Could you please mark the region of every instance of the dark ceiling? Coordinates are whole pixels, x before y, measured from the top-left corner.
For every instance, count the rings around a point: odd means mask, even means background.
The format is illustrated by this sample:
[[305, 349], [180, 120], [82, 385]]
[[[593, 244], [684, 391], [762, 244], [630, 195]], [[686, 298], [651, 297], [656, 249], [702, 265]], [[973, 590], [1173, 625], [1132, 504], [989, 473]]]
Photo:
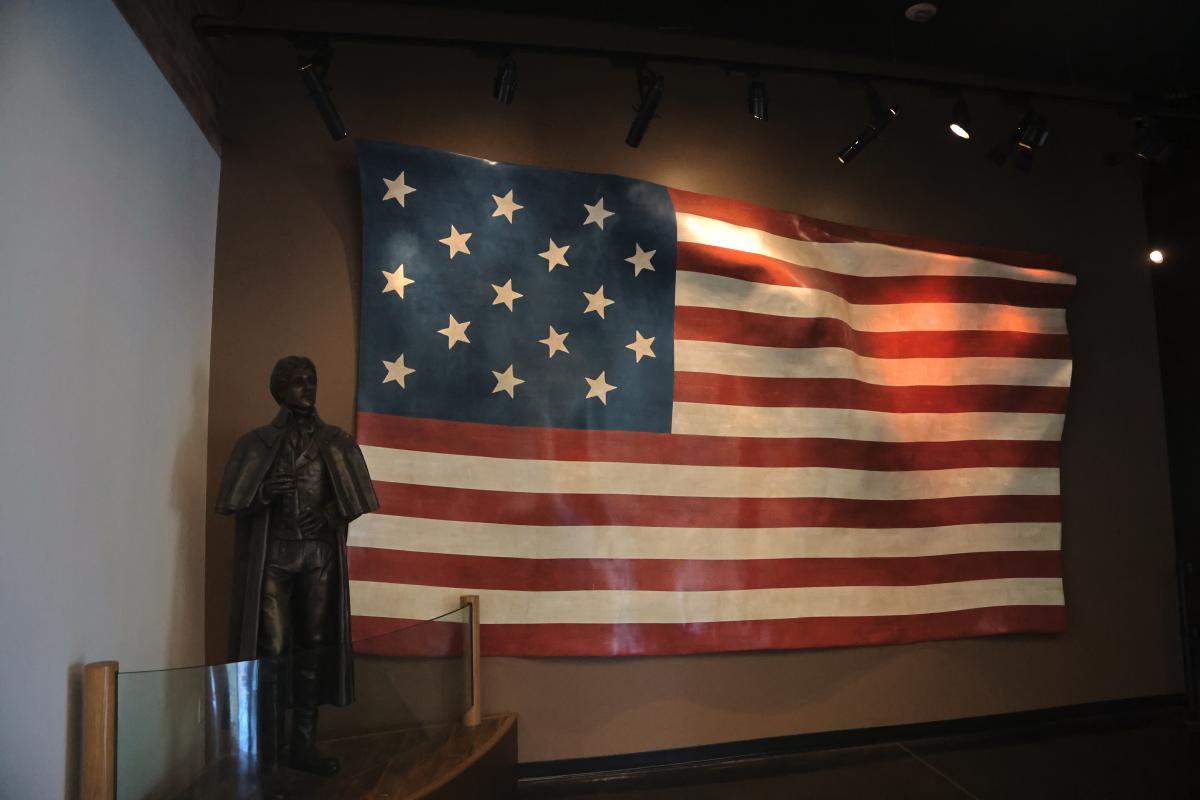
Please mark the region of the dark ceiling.
[[912, 3], [893, 0], [828, 0], [824, 2], [740, 2], [728, 4], [610, 0], [600, 3], [573, 3], [544, 0], [512, 0], [503, 3], [454, 0], [410, 0], [404, 4], [510, 12], [534, 16], [597, 21], [647, 28], [676, 30], [892, 60], [896, 62], [972, 72], [999, 78], [1075, 83], [1081, 86], [1127, 90], [1160, 101], [1190, 96], [1200, 77], [1200, 3], [1195, 0], [1144, 0], [1120, 3], [1092, 0], [939, 0], [935, 18], [924, 24], [907, 21], [903, 12]]

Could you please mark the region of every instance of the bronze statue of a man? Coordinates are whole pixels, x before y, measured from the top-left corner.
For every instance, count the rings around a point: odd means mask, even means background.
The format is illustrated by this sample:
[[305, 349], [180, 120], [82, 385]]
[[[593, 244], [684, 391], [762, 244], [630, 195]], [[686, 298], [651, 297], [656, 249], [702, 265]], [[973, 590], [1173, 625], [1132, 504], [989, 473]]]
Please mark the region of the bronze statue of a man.
[[270, 390], [281, 409], [271, 424], [246, 433], [237, 443], [221, 480], [216, 511], [237, 516], [237, 531], [230, 649], [232, 660], [260, 659], [261, 728], [259, 747], [264, 766], [273, 771], [283, 763], [285, 714], [289, 695], [293, 709], [288, 765], [323, 776], [337, 772], [340, 762], [315, 748], [318, 704], [348, 705], [354, 698], [346, 549], [347, 523], [379, 506], [361, 451], [348, 433], [319, 419], [315, 406], [317, 381], [314, 363], [304, 356], [281, 358], [270, 375]]

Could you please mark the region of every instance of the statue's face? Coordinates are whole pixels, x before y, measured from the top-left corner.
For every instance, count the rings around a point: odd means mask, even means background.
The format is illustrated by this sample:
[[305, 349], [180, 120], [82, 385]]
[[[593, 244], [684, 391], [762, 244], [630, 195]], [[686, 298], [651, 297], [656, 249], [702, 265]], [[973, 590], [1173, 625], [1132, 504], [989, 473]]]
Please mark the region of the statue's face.
[[311, 413], [315, 406], [317, 380], [315, 372], [307, 368], [303, 368], [296, 371], [285, 385], [281, 393], [282, 404], [296, 413]]

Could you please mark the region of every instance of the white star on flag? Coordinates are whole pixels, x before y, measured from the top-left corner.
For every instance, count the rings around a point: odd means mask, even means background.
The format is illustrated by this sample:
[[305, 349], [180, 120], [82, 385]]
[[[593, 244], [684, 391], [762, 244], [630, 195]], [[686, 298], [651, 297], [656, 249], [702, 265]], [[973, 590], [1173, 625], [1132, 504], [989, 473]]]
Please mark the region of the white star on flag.
[[449, 322], [447, 327], [439, 330], [438, 333], [446, 336], [448, 340], [448, 349], [452, 349], [457, 342], [471, 343], [465, 332], [467, 327], [471, 324], [470, 321], [459, 322], [451, 315], [449, 315]]
[[497, 383], [492, 392], [494, 394], [503, 391], [507, 393], [511, 398], [515, 397], [514, 390], [516, 386], [524, 383], [525, 381], [516, 377], [513, 371], [513, 366], [511, 363], [505, 372], [491, 371], [496, 379]]
[[562, 246], [558, 246], [553, 239], [549, 239], [549, 249], [539, 254], [540, 257], [547, 259], [548, 263], [548, 271], [552, 272], [557, 265], [569, 266], [565, 256], [566, 251], [569, 249], [570, 245]]
[[512, 285], [512, 280], [510, 279], [503, 285], [490, 284], [496, 293], [496, 297], [493, 301], [492, 305], [504, 304], [510, 311], [513, 311], [513, 301], [524, 296], [523, 294], [513, 290]]
[[513, 191], [510, 189], [508, 193], [503, 197], [491, 195], [497, 206], [491, 217], [504, 216], [511, 224], [513, 221], [513, 213], [525, 207], [516, 203], [513, 201]]
[[602, 284], [594, 293], [582, 292], [587, 299], [587, 305], [583, 313], [596, 312], [603, 320], [605, 317], [605, 310], [607, 306], [614, 304], [615, 301], [609, 299], [604, 296], [604, 287]]
[[604, 207], [604, 199], [602, 196], [595, 205], [583, 204], [587, 212], [587, 216], [583, 224], [584, 226], [595, 223], [602, 231], [604, 228], [604, 223], [607, 218], [615, 215], [615, 212], [607, 211]]
[[383, 198], [385, 202], [390, 199], [396, 200], [402, 208], [405, 206], [405, 198], [409, 194], [417, 190], [405, 184], [405, 173], [401, 172], [397, 178], [393, 180], [385, 178], [383, 180], [388, 188], [386, 193]]
[[606, 374], [604, 370], [594, 379], [585, 377], [585, 381], [589, 384], [589, 390], [584, 400], [595, 397], [599, 399], [603, 404], [607, 404], [606, 399], [607, 393], [618, 388], [606, 382]]
[[404, 265], [401, 263], [395, 271], [389, 272], [385, 270], [381, 271], [388, 281], [382, 293], [392, 291], [396, 292], [402, 300], [404, 297], [404, 291], [406, 286], [414, 283], [414, 280], [406, 278], [404, 274]]
[[438, 241], [448, 246], [450, 259], [453, 259], [456, 254], [460, 252], [467, 254], [471, 253], [466, 243], [473, 233], [462, 233], [458, 232], [455, 226], [451, 225], [449, 236]]
[[651, 258], [656, 254], [657, 250], [644, 251], [639, 244], [635, 244], [635, 253], [632, 257], [625, 259], [628, 263], [633, 264], [635, 269], [635, 277], [645, 270], [655, 271], [654, 267], [651, 263]]
[[643, 337], [640, 332], [635, 330], [635, 341], [625, 346], [628, 349], [633, 350], [636, 355], [636, 362], [639, 364], [644, 355], [651, 358], [656, 357], [651, 348], [656, 337]]
[[569, 354], [569, 350], [565, 345], [565, 339], [570, 333], [566, 332], [559, 333], [550, 325], [548, 337], [538, 341], [548, 347], [548, 358], [552, 358], [555, 353], [560, 351]]
[[406, 366], [404, 362], [404, 354], [401, 354], [393, 363], [386, 360], [382, 362], [387, 370], [387, 374], [382, 383], [393, 382], [398, 383], [401, 388], [405, 388], [405, 380], [407, 375], [412, 374], [415, 370]]

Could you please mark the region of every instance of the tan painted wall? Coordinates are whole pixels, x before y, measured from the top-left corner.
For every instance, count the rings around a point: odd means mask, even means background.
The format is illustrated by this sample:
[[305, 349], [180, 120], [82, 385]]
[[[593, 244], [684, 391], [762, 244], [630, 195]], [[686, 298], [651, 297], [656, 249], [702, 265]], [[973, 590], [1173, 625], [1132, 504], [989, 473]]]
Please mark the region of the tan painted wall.
[[[987, 137], [967, 144], [952, 140], [943, 127], [950, 103], [922, 89], [888, 89], [905, 112], [885, 137], [847, 168], [832, 156], [858, 129], [865, 113], [862, 94], [822, 78], [780, 78], [771, 80], [772, 120], [764, 126], [746, 115], [744, 81], [707, 68], [670, 67], [661, 117], [636, 152], [623, 144], [633, 99], [633, 76], [602, 61], [523, 57], [516, 105], [500, 108], [489, 97], [494, 64], [465, 52], [341, 47], [331, 77], [336, 101], [354, 136], [431, 146], [498, 160], [625, 175], [849, 223], [920, 235], [1059, 254], [1081, 277], [1070, 319], [1077, 369], [1064, 445], [1065, 558], [1070, 630], [1062, 636], [1014, 636], [905, 646], [670, 658], [485, 660], [483, 682], [487, 708], [519, 711], [522, 761], [591, 756], [834, 729], [940, 719], [1181, 690], [1163, 425], [1138, 176], [1131, 167], [1105, 168], [1101, 155], [1128, 138], [1128, 126], [1110, 112], [1073, 104], [1046, 104], [1054, 133], [1032, 176], [997, 170], [983, 156], [1021, 112], [994, 96], [971, 95], [973, 112]], [[233, 81], [220, 204], [213, 332], [209, 496], [237, 433], [268, 420], [273, 410], [265, 380], [275, 358], [294, 351], [311, 355], [320, 367], [322, 415], [347, 427], [353, 419], [361, 231], [356, 166], [351, 143], [331, 144], [293, 75], [289, 51], [264, 45]], [[209, 654], [220, 657], [228, 600], [231, 523], [209, 515]]]

